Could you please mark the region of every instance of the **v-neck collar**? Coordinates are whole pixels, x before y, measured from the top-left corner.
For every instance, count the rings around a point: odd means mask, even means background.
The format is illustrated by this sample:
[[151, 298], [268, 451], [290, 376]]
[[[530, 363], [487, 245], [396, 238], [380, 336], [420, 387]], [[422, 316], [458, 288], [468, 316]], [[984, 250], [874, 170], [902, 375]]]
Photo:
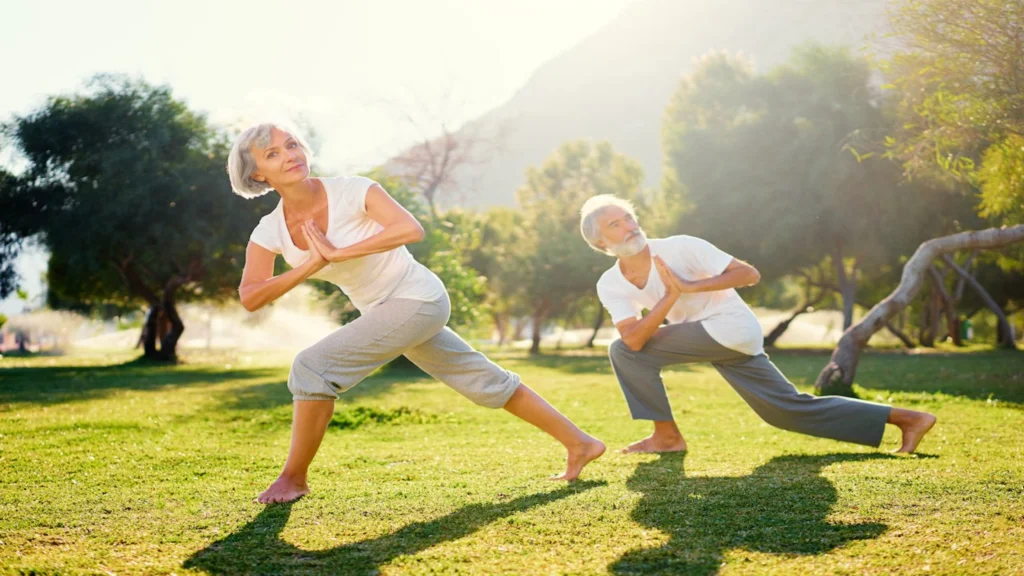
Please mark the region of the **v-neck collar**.
[[[650, 253], [651, 262], [647, 280], [643, 287], [638, 287], [626, 277], [621, 268], [621, 261], [616, 261], [615, 267], [618, 273], [624, 282], [639, 292], [644, 292], [651, 284], [653, 277], [656, 272], [653, 260], [654, 254], [652, 249]], [[648, 242], [648, 249], [650, 246]]]
[[[287, 247], [301, 254], [308, 254], [309, 250], [302, 250], [295, 245], [287, 225], [287, 220], [284, 211], [283, 197], [279, 202], [278, 209], [280, 213], [280, 224], [284, 238], [283, 241], [287, 243]], [[327, 214], [327, 226], [328, 230], [325, 233], [329, 232], [332, 213], [331, 199], [331, 195], [327, 188], [327, 184], [320, 178], [314, 178], [320, 183], [324, 190], [326, 198]]]

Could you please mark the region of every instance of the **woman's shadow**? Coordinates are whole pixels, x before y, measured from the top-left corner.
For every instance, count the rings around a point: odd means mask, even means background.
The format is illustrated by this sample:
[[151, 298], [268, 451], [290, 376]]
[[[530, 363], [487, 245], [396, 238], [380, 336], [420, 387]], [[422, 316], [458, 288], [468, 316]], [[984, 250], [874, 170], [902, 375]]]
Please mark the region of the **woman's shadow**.
[[251, 521], [236, 532], [197, 552], [184, 563], [185, 568], [202, 570], [212, 574], [238, 575], [247, 574], [308, 574], [313, 573], [336, 574], [378, 574], [381, 566], [400, 556], [414, 554], [444, 542], [458, 539], [471, 534], [485, 525], [510, 515], [559, 500], [605, 484], [601, 481], [580, 481], [550, 492], [534, 494], [499, 503], [472, 504], [446, 516], [434, 520], [406, 525], [393, 533], [325, 550], [306, 551], [282, 540], [279, 536], [289, 519], [293, 503], [267, 506]]
[[684, 453], [667, 455], [638, 465], [626, 486], [643, 494], [631, 516], [638, 524], [667, 533], [669, 541], [660, 547], [629, 551], [609, 567], [612, 572], [622, 574], [715, 574], [719, 569], [726, 551], [737, 549], [766, 553], [793, 555], [822, 554], [852, 541], [876, 538], [888, 528], [880, 523], [834, 524], [826, 520], [837, 498], [837, 491], [830, 481], [821, 475], [822, 469], [830, 464], [892, 457], [877, 453], [779, 456], [759, 467], [751, 475], [735, 477], [685, 477]]

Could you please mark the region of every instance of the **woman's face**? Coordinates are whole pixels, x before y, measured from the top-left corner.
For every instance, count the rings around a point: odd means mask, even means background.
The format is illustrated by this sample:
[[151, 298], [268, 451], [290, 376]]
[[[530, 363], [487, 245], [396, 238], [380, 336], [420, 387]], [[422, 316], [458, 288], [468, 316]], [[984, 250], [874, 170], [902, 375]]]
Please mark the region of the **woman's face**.
[[276, 189], [300, 182], [309, 177], [309, 170], [306, 155], [296, 139], [286, 132], [271, 128], [271, 140], [267, 148], [260, 148], [255, 145], [250, 149], [256, 164], [256, 169], [253, 175], [253, 179], [266, 183]]

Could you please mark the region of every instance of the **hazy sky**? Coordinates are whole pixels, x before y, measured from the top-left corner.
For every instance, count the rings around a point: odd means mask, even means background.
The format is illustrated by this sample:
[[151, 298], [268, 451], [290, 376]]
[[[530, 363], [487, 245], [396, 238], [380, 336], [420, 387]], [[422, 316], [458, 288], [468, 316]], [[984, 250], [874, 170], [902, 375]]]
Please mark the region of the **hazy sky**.
[[[321, 167], [337, 170], [362, 170], [382, 161], [416, 137], [417, 129], [404, 116], [409, 115], [425, 130], [434, 130], [441, 120], [453, 127], [507, 101], [541, 64], [582, 40], [616, 17], [632, 0], [453, 0], [411, 1], [391, 0], [283, 2], [262, 1], [178, 0], [171, 2], [125, 0], [1, 2], [0, 51], [4, 56], [0, 109], [0, 122], [40, 106], [48, 95], [77, 91], [88, 77], [101, 72], [127, 73], [170, 85], [175, 95], [221, 124], [236, 124], [268, 115], [302, 115], [316, 128], [321, 142]], [[25, 263], [26, 288], [38, 292], [39, 263]], [[3, 302], [0, 312], [16, 312], [21, 305]]]

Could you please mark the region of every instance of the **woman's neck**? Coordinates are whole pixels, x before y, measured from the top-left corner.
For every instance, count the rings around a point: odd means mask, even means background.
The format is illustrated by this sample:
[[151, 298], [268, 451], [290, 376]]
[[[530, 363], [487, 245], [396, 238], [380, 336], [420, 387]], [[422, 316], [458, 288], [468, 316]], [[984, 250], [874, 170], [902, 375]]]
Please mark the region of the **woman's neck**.
[[307, 214], [316, 209], [317, 194], [319, 186], [314, 178], [307, 178], [299, 182], [291, 185], [275, 188], [281, 197], [285, 208], [290, 214]]

